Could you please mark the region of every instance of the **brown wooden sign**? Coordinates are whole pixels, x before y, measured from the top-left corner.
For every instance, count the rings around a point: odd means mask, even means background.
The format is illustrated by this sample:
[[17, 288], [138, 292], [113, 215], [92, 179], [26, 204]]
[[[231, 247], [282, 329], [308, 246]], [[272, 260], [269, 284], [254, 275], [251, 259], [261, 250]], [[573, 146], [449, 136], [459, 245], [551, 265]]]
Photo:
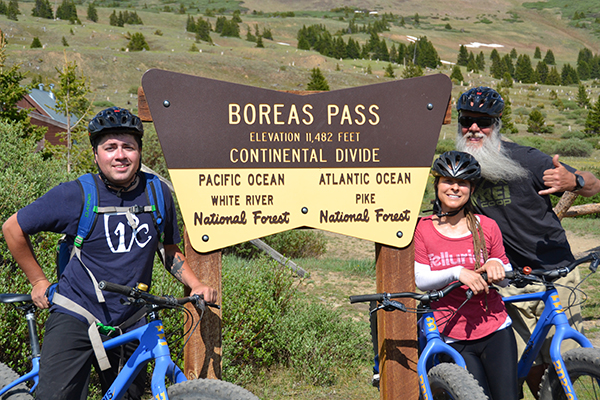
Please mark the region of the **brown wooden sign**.
[[160, 70], [150, 70], [143, 76], [142, 84], [175, 189], [192, 246], [199, 252], [206, 252], [282, 231], [306, 226], [335, 232], [397, 247], [404, 247], [411, 241], [440, 129], [445, 117], [451, 90], [451, 81], [443, 74], [302, 96]]

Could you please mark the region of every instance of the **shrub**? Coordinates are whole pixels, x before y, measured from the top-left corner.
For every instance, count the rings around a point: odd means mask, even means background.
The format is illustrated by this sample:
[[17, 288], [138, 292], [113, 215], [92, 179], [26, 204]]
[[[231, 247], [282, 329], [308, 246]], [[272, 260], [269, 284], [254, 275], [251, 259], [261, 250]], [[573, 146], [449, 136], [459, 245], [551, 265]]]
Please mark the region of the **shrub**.
[[247, 262], [235, 257], [224, 257], [223, 262], [223, 379], [239, 384], [249, 380], [263, 368], [281, 365], [292, 367], [295, 375], [316, 385], [330, 385], [336, 381], [336, 368], [369, 358], [368, 329], [356, 322], [343, 319], [339, 313], [320, 304], [311, 304], [298, 294], [294, 278], [290, 271], [273, 261], [262, 258]]
[[[290, 230], [262, 238], [263, 241], [280, 253], [289, 258], [295, 258], [318, 257], [326, 252], [326, 241], [322, 233], [318, 231], [308, 230]], [[233, 246], [231, 246], [223, 250], [223, 254], [232, 254], [244, 258], [255, 258], [263, 253], [250, 242], [246, 242]]]
[[593, 150], [593, 145], [586, 141], [579, 140], [579, 139], [572, 138], [567, 140], [558, 142], [554, 147], [553, 152], [564, 156], [581, 157], [589, 157]]
[[[50, 188], [67, 179], [64, 172], [64, 167], [57, 161], [44, 158], [40, 152], [34, 152], [36, 144], [33, 139], [20, 136], [22, 129], [19, 124], [0, 122], [0, 146], [3, 150], [0, 154], [0, 185], [2, 192], [0, 199], [0, 221], [4, 221], [14, 213], [47, 192]], [[0, 361], [19, 372], [24, 373], [27, 366], [23, 361], [29, 353], [29, 343], [26, 325], [22, 314], [8, 305], [3, 305], [0, 309], [0, 331], [11, 333], [0, 337]], [[31, 288], [24, 274], [12, 258], [4, 240], [0, 240], [0, 293], [30, 293]], [[31, 237], [31, 242], [38, 261], [50, 280], [55, 274], [55, 254], [58, 235], [49, 233], [41, 233]], [[38, 316], [38, 330], [42, 327], [49, 313], [41, 312]]]

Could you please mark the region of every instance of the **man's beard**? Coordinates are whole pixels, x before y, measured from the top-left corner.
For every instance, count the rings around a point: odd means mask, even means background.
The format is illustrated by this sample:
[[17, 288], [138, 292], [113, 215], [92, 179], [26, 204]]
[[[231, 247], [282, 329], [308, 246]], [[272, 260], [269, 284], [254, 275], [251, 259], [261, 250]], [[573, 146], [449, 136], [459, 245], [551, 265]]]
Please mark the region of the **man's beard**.
[[[469, 153], [474, 156], [481, 166], [481, 174], [483, 178], [492, 181], [499, 181], [501, 180], [510, 181], [522, 179], [528, 177], [528, 171], [517, 162], [509, 157], [506, 151], [501, 145], [501, 138], [498, 125], [494, 125], [492, 133], [489, 137], [480, 132], [469, 132], [463, 136], [461, 127], [459, 124], [456, 145], [457, 150]], [[482, 144], [480, 147], [476, 146], [472, 146], [468, 140], [471, 137], [482, 137]]]

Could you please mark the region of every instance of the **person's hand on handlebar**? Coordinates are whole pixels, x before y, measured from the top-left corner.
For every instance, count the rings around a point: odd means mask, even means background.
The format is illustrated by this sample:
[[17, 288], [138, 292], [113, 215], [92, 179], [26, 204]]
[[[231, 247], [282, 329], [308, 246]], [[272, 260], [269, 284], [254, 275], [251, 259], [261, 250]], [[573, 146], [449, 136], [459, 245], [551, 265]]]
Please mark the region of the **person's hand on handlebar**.
[[191, 288], [191, 294], [197, 294], [201, 296], [203, 296], [204, 300], [209, 303], [216, 303], [217, 299], [217, 291], [211, 287], [202, 283], [198, 283], [196, 286]]
[[473, 271], [466, 268], [462, 268], [460, 272], [459, 280], [465, 285], [467, 285], [474, 295], [484, 292], [489, 294], [489, 289], [488, 284], [478, 272]]
[[487, 280], [489, 284], [498, 283], [506, 278], [504, 266], [498, 261], [494, 259], [490, 259], [476, 272], [481, 273], [485, 272], [487, 275]]

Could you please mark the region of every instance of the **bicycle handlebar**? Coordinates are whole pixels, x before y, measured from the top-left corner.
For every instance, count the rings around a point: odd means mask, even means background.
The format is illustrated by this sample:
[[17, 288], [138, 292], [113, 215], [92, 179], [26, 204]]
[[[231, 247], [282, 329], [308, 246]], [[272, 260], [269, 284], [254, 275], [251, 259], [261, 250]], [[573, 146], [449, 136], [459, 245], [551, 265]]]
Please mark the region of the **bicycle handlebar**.
[[440, 290], [436, 290], [425, 293], [406, 292], [394, 293], [382, 293], [350, 296], [350, 302], [352, 303], [376, 301], [381, 302], [385, 299], [400, 298], [411, 298], [425, 303], [438, 300], [443, 297], [456, 288], [464, 285], [459, 281], [457, 281]]
[[589, 268], [594, 274], [600, 264], [600, 255], [597, 253], [591, 253], [584, 257], [576, 260], [566, 266], [551, 270], [537, 269], [533, 269], [526, 267], [521, 271], [515, 270], [506, 272], [506, 278], [510, 280], [523, 282], [528, 280], [534, 282], [538, 282], [541, 280], [551, 282], [567, 275], [579, 265], [587, 262], [591, 262]]
[[136, 300], [140, 300], [146, 303], [162, 306], [173, 307], [190, 303], [200, 310], [204, 310], [206, 306], [217, 308], [221, 308], [217, 304], [205, 302], [202, 296], [195, 294], [194, 295], [182, 298], [177, 298], [170, 296], [157, 296], [141, 290], [140, 289], [113, 283], [102, 280], [98, 284], [98, 289], [121, 294]]

